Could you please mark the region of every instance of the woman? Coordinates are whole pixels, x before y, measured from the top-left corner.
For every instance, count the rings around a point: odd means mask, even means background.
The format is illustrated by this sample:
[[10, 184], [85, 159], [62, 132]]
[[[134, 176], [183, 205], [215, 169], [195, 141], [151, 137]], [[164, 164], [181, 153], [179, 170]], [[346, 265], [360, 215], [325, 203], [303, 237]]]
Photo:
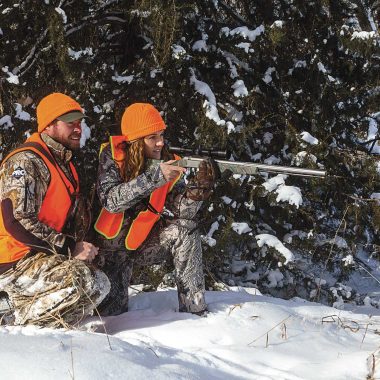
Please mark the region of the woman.
[[[184, 168], [171, 165], [174, 157], [164, 148], [164, 132], [166, 126], [159, 112], [152, 105], [145, 103], [135, 103], [125, 109], [121, 123], [122, 136], [112, 136], [108, 145], [101, 150], [98, 174], [97, 187], [98, 197], [103, 208], [94, 226], [100, 237], [99, 246], [98, 265], [109, 276], [111, 283], [111, 291], [98, 309], [104, 315], [117, 315], [128, 310], [128, 288], [134, 263], [141, 265], [153, 265], [161, 263], [169, 258], [173, 259], [179, 302], [179, 311], [203, 314], [207, 307], [204, 296], [205, 290], [202, 262], [202, 254], [200, 237], [195, 219], [203, 200], [208, 197], [215, 182], [215, 170], [211, 161], [203, 161], [190, 186], [186, 186], [180, 176], [185, 172]], [[171, 215], [170, 219], [164, 217], [165, 213]]]

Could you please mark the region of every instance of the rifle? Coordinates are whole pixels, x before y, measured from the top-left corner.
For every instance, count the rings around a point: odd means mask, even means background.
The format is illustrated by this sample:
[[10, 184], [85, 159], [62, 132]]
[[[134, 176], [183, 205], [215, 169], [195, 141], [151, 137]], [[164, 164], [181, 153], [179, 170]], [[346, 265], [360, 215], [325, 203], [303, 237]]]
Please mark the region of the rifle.
[[202, 148], [191, 149], [175, 147], [170, 147], [169, 152], [184, 156], [172, 164], [175, 165], [187, 168], [197, 168], [205, 156], [213, 158], [222, 173], [228, 172], [233, 174], [250, 175], [256, 175], [262, 172], [301, 176], [306, 177], [317, 177], [322, 178], [326, 176], [326, 171], [322, 170], [293, 167], [245, 162], [230, 161], [219, 159], [227, 157], [227, 151], [202, 149]]

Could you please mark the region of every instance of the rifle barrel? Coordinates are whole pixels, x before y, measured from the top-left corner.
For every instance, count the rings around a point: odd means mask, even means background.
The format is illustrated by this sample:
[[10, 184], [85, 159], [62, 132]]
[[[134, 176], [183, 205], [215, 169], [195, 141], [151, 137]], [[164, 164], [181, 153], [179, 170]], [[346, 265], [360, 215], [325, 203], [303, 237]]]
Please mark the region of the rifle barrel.
[[[252, 162], [238, 162], [216, 159], [215, 161], [222, 172], [229, 170], [234, 174], [249, 175], [255, 175], [261, 172], [295, 175], [307, 177], [325, 177], [326, 173], [324, 170], [300, 168], [275, 165], [251, 163]], [[184, 157], [174, 163], [176, 165], [188, 168], [198, 168], [199, 165], [203, 158], [187, 156], [189, 157]]]

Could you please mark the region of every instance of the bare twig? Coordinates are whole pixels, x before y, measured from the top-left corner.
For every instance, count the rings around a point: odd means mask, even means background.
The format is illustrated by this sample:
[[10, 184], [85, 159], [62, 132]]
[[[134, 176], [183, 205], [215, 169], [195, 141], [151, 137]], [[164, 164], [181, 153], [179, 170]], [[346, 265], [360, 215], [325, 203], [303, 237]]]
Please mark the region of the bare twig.
[[371, 277], [377, 282], [380, 284], [380, 280], [371, 273], [362, 265], [356, 261], [355, 261], [358, 266], [362, 269]]
[[376, 365], [379, 361], [379, 359], [380, 349], [377, 349], [377, 350], [370, 354], [370, 355], [367, 359], [368, 374], [367, 375], [366, 379], [369, 380], [375, 380], [376, 370]]
[[281, 335], [282, 339], [286, 340], [287, 338], [287, 328], [285, 323], [283, 323], [281, 327]]
[[369, 323], [367, 323], [366, 328], [364, 333], [363, 338], [361, 342], [360, 348], [361, 348], [366, 336], [368, 329]]
[[73, 348], [72, 339], [71, 337], [71, 347], [70, 351], [71, 357], [71, 365], [72, 373], [69, 369], [69, 373], [72, 380], [76, 379], [75, 378], [74, 365]]
[[149, 349], [154, 353], [157, 358], [159, 358], [159, 357], [155, 351], [150, 347], [147, 348]]
[[360, 326], [358, 322], [352, 320], [347, 322], [349, 322], [353, 325], [349, 325], [346, 321], [345, 323], [338, 315], [335, 314], [333, 315], [326, 316], [322, 318], [322, 324], [325, 323], [333, 323], [338, 322], [338, 325], [344, 329], [347, 329], [355, 333], [359, 331], [360, 330]]
[[[270, 329], [263, 334], [258, 337], [246, 345], [248, 345], [249, 346], [254, 343], [258, 340], [267, 335], [273, 330], [277, 327], [282, 324], [287, 320], [293, 316], [291, 315], [290, 315], [278, 323]], [[267, 339], [268, 341], [268, 336]]]
[[233, 310], [238, 307], [241, 308], [242, 308], [242, 305], [240, 304], [236, 304], [232, 306], [231, 305], [228, 315], [230, 315]]

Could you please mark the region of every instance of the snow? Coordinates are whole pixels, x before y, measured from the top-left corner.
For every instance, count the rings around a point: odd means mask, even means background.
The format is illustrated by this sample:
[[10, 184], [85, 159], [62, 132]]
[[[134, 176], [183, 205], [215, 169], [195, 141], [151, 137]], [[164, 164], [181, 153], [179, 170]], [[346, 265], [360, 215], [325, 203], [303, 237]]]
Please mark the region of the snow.
[[353, 265], [354, 263], [354, 259], [352, 255], [348, 255], [341, 260], [343, 261], [345, 266]]
[[[372, 117], [367, 118], [368, 122], [369, 122], [368, 127], [367, 139], [365, 140], [369, 141], [373, 140], [377, 138], [378, 128], [378, 126], [376, 118], [376, 114], [374, 114], [370, 116]], [[368, 148], [373, 148], [370, 152], [375, 154], [380, 153], [380, 147], [377, 141], [373, 147], [372, 146], [372, 141], [369, 145], [368, 143]]]
[[222, 196], [221, 199], [222, 199], [224, 203], [228, 205], [232, 203], [232, 199], [226, 196]]
[[297, 209], [302, 203], [302, 196], [300, 188], [294, 186], [280, 185], [276, 190], [277, 196], [276, 201], [279, 202], [287, 202], [292, 205], [295, 205]]
[[312, 136], [309, 132], [303, 131], [300, 135], [302, 140], [303, 140], [311, 145], [317, 145], [319, 143], [318, 139]]
[[321, 71], [323, 73], [327, 73], [327, 71], [325, 67], [322, 62], [318, 62], [317, 66], [318, 66], [319, 71]]
[[216, 230], [217, 231], [219, 228], [219, 223], [220, 222], [216, 221], [212, 223], [212, 224], [209, 231], [206, 236], [202, 235], [201, 236], [202, 240], [211, 247], [215, 246], [216, 244], [216, 238], [215, 240], [212, 236]]
[[251, 48], [251, 44], [246, 42], [241, 42], [241, 43], [234, 45], [237, 47], [242, 49], [247, 53], [251, 52], [252, 54], [254, 51], [255, 50]]
[[31, 118], [30, 114], [22, 109], [22, 105], [18, 103], [15, 103], [16, 114], [15, 117], [21, 120], [27, 121], [31, 120]]
[[284, 275], [277, 269], [275, 270], [271, 270], [268, 275], [267, 277], [269, 281], [269, 284], [266, 285], [270, 288], [281, 287], [282, 285], [282, 281], [284, 277]]
[[5, 127], [3, 128], [7, 129], [13, 126], [12, 120], [11, 117], [12, 116], [6, 115], [0, 118], [0, 127]]
[[284, 256], [286, 265], [289, 262], [294, 260], [294, 256], [292, 252], [282, 244], [280, 240], [276, 237], [270, 234], [260, 234], [255, 236], [257, 243], [259, 247], [263, 247], [264, 245], [275, 248], [280, 254]]
[[112, 80], [118, 83], [125, 83], [129, 84], [133, 81], [134, 77], [134, 75], [126, 76], [121, 76], [116, 73], [113, 77], [112, 75]]
[[276, 176], [271, 178], [262, 184], [267, 191], [271, 192], [277, 189], [277, 188], [285, 183], [286, 175], [279, 174]]
[[98, 326], [98, 333], [88, 331], [40, 329], [33, 327], [0, 327], [0, 365], [2, 369], [2, 379], [52, 380], [81, 379], [101, 380], [106, 379], [197, 379], [330, 380], [349, 380], [366, 379], [372, 360], [372, 353], [378, 361], [378, 337], [376, 329], [380, 321], [379, 311], [369, 306], [354, 311], [345, 311], [297, 299], [287, 301], [264, 296], [256, 289], [235, 287], [225, 291], [205, 292], [210, 312], [206, 318], [177, 312], [177, 293], [173, 288], [150, 293], [131, 294], [130, 311], [117, 317], [107, 317], [103, 319], [104, 329], [97, 318], [89, 318], [83, 327]]
[[233, 222], [231, 225], [231, 227], [234, 231], [240, 235], [243, 234], [251, 232], [252, 230], [247, 223], [243, 222], [241, 223]]
[[287, 202], [292, 205], [294, 205], [298, 208], [302, 203], [302, 195], [301, 191], [298, 187], [285, 185], [285, 180], [287, 176], [282, 174], [278, 174], [278, 175], [269, 179], [261, 185], [267, 190], [265, 191], [271, 192], [275, 191], [277, 193], [276, 202]]
[[268, 84], [272, 81], [272, 73], [276, 71], [275, 68], [271, 67], [267, 69], [265, 73], [263, 78], [262, 78], [265, 83]]
[[8, 66], [4, 66], [3, 68], [2, 66], [2, 71], [8, 75], [8, 78], [6, 78], [7, 81], [12, 84], [19, 84], [19, 78], [18, 76], [13, 74], [13, 73], [9, 71]]
[[270, 27], [271, 28], [283, 28], [284, 24], [284, 21], [280, 20], [276, 20]]
[[87, 48], [82, 50], [76, 51], [70, 48], [68, 48], [68, 53], [69, 57], [73, 60], [77, 60], [84, 56], [88, 55], [89, 56], [93, 56], [94, 53], [93, 52], [92, 48]]
[[330, 240], [330, 243], [335, 245], [339, 248], [343, 248], [342, 249], [348, 248], [348, 245], [345, 239], [339, 236], [335, 236], [334, 238]]
[[292, 162], [292, 164], [296, 165], [297, 166], [301, 166], [306, 158], [310, 160], [315, 163], [317, 162], [317, 158], [316, 156], [305, 151], [302, 151], [297, 153]]
[[216, 103], [216, 98], [209, 85], [206, 83], [197, 79], [193, 69], [191, 69], [191, 73], [190, 82], [194, 87], [197, 92], [207, 98], [204, 102], [203, 106], [206, 110], [206, 117], [212, 120], [218, 125], [224, 125], [227, 123], [219, 117], [217, 108]]
[[207, 46], [206, 41], [202, 40], [198, 40], [200, 41], [196, 41], [193, 45], [192, 48], [193, 51], [208, 51], [208, 47]]
[[63, 25], [64, 24], [68, 23], [67, 22], [67, 16], [65, 12], [62, 8], [58, 7], [56, 7], [55, 10], [62, 18]]
[[[173, 58], [178, 59], [186, 55], [186, 51], [182, 46], [174, 44], [173, 46], [172, 44], [172, 54]], [[151, 75], [152, 79], [153, 78], [155, 77]]]
[[233, 36], [237, 35], [249, 40], [252, 42], [256, 40], [257, 37], [264, 33], [265, 29], [263, 25], [260, 25], [260, 26], [253, 30], [248, 29], [246, 26], [238, 27], [231, 30], [227, 27], [225, 27], [221, 29], [221, 33], [227, 36]]
[[238, 80], [231, 86], [234, 90], [234, 92], [233, 93], [235, 97], [244, 97], [248, 95], [248, 91], [243, 81], [242, 80]]
[[82, 134], [81, 132], [80, 146], [81, 148], [85, 146], [86, 142], [91, 136], [91, 130], [87, 124], [86, 123], [85, 119], [82, 119], [81, 124]]
[[376, 35], [374, 31], [369, 32], [363, 31], [354, 31], [352, 35], [351, 40], [358, 39], [366, 40], [373, 39], [375, 36]]

